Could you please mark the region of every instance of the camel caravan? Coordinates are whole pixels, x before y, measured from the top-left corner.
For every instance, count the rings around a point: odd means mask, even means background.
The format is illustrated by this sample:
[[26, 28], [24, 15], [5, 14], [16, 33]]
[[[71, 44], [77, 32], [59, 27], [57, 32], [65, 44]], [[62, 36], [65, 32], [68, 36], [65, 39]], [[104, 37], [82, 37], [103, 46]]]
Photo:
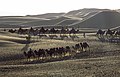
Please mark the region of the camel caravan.
[[32, 59], [30, 58], [34, 59], [43, 60], [57, 58], [64, 58], [66, 56], [72, 56], [73, 59], [75, 54], [76, 56], [76, 54], [81, 52], [84, 51], [85, 52], [86, 51], [90, 51], [90, 50], [89, 46], [87, 42], [82, 42], [84, 43], [79, 43], [74, 45], [74, 46], [59, 47], [57, 47], [48, 49], [44, 49], [32, 50], [31, 48], [27, 51], [28, 52], [24, 51], [24, 55], [28, 60], [29, 61]]
[[113, 31], [109, 29], [107, 31], [99, 29], [96, 34], [99, 39], [104, 42], [106, 41], [107, 42], [120, 43], [120, 30], [114, 31]]
[[67, 38], [74, 40], [77, 38], [79, 38], [76, 34], [80, 33], [80, 31], [73, 28], [69, 29], [67, 27], [67, 29], [63, 27], [60, 29], [50, 28], [52, 29], [46, 29], [43, 27], [42, 27], [39, 29], [35, 29], [31, 27], [30, 29], [24, 29], [20, 27], [17, 31], [17, 29], [10, 29], [9, 32], [13, 33], [17, 33], [21, 35], [28, 35], [35, 36], [39, 36], [39, 38], [44, 38], [57, 39], [62, 39], [60, 40], [69, 39]]

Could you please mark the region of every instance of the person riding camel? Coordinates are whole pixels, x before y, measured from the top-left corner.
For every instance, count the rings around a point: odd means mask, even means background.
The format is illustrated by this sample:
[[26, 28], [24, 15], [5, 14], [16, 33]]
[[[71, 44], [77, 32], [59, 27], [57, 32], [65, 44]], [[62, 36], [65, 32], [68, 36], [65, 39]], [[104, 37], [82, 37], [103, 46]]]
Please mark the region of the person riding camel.
[[26, 39], [29, 44], [31, 40], [31, 36], [29, 34], [26, 38]]

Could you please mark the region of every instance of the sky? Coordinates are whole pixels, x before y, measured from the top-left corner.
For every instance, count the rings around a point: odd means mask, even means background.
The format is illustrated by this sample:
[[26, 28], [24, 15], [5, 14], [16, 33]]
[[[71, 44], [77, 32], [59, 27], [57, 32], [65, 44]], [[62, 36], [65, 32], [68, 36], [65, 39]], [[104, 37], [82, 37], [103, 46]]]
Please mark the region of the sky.
[[30, 15], [34, 15], [48, 13], [52, 13], [67, 12], [72, 10], [76, 10], [84, 8], [94, 8], [109, 9], [120, 9], [120, 0], [0, 0], [0, 16], [16, 16], [21, 15], [19, 16]]

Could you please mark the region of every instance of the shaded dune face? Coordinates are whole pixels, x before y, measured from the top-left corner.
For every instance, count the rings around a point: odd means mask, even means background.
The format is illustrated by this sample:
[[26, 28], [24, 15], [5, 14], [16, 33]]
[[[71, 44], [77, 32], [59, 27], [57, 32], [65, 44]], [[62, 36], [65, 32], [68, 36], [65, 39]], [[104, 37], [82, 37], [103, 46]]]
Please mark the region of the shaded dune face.
[[75, 27], [76, 25], [76, 28], [78, 24], [80, 26], [78, 27], [87, 28], [97, 28], [102, 29], [113, 28], [119, 26], [120, 24], [119, 19], [120, 21], [120, 13], [113, 11], [105, 11], [101, 12], [86, 20], [80, 23], [73, 25], [71, 25]]

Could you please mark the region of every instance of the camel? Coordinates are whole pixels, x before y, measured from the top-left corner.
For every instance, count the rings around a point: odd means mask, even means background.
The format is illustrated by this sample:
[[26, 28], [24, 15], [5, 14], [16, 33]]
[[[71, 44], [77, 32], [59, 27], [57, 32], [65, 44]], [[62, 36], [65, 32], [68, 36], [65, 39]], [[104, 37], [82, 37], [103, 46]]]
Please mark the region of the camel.
[[104, 35], [105, 31], [103, 31], [100, 29], [99, 29], [96, 34], [101, 37], [102, 36]]
[[31, 49], [27, 52], [24, 51], [24, 53], [23, 51], [25, 58], [26, 56], [29, 62], [30, 58], [33, 58], [31, 57], [35, 58], [35, 55], [31, 48], [29, 48]]
[[115, 32], [115, 36], [120, 36], [120, 31], [119, 30]]
[[[82, 42], [84, 43], [80, 43], [82, 50], [82, 51], [86, 51], [87, 48], [89, 48], [89, 45], [87, 42]], [[90, 50], [91, 49], [89, 49], [89, 50]]]
[[114, 36], [112, 35], [116, 32], [109, 29], [106, 31], [106, 35], [107, 35]]

